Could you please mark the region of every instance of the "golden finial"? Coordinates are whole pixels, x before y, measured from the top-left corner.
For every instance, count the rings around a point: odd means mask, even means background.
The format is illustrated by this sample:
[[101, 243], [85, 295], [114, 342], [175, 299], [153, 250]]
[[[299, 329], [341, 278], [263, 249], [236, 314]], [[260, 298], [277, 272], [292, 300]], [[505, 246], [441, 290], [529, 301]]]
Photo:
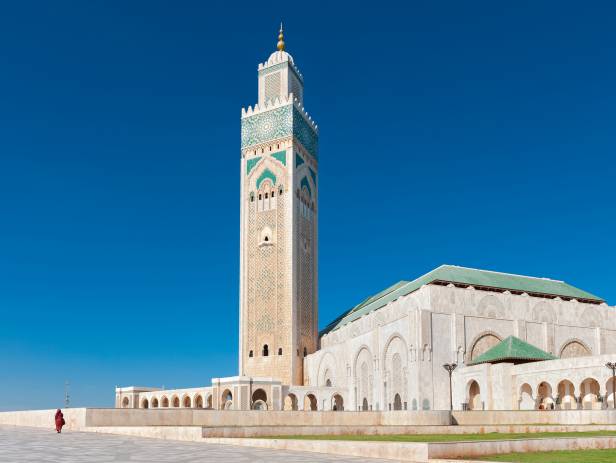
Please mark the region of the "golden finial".
[[280, 51], [284, 51], [285, 49], [285, 45], [283, 31], [283, 26], [282, 22], [281, 22], [279, 34], [278, 38], [277, 49]]

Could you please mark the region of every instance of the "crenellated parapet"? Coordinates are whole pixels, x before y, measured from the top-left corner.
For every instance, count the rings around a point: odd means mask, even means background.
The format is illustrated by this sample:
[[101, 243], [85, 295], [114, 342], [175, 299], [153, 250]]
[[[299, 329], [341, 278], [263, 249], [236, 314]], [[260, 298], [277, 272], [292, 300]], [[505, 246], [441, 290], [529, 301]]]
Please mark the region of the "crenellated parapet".
[[275, 140], [279, 140], [291, 136], [295, 137], [310, 155], [318, 160], [318, 126], [301, 104], [292, 93], [286, 96], [277, 97], [264, 103], [242, 109], [241, 126], [242, 131], [241, 144], [242, 150]]
[[306, 123], [310, 125], [314, 131], [318, 134], [318, 126], [305, 109], [298, 99], [294, 97], [293, 93], [288, 94], [290, 95], [275, 98], [274, 100], [269, 100], [260, 105], [257, 102], [254, 106], [250, 106], [247, 108], [242, 108], [242, 119], [268, 111], [293, 103], [298, 112], [304, 117]]

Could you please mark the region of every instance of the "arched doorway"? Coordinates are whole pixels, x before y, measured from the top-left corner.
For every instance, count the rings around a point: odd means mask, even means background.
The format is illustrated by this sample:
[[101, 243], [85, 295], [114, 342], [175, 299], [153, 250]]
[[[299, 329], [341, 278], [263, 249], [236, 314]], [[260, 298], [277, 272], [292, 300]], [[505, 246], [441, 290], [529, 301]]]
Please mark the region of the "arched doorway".
[[292, 392], [285, 397], [283, 410], [286, 411], [293, 411], [298, 409], [297, 397]]
[[185, 396], [183, 400], [183, 407], [186, 408], [191, 408], [191, 398], [189, 396]]
[[368, 411], [369, 407], [367, 398], [364, 397], [362, 401], [361, 411]]
[[546, 382], [541, 382], [538, 387], [537, 392], [537, 409], [542, 410], [550, 410], [554, 409], [554, 401], [552, 392], [552, 388], [550, 384]]
[[147, 399], [145, 397], [142, 401], [142, 408], [147, 409], [149, 408], [149, 403]]
[[521, 386], [520, 391], [518, 402], [518, 406], [519, 410], [535, 410], [535, 401], [532, 395], [532, 387], [526, 383]]
[[575, 386], [571, 381], [567, 380], [563, 380], [557, 385], [558, 396], [560, 403], [560, 408], [566, 410], [577, 409], [577, 404], [575, 396]]
[[233, 397], [231, 392], [229, 389], [225, 389], [222, 394], [221, 397], [221, 402], [220, 409], [223, 410], [231, 409]]
[[598, 403], [600, 392], [600, 387], [598, 381], [593, 378], [587, 378], [581, 383], [580, 390], [582, 405], [583, 409], [590, 409], [599, 408]]
[[394, 397], [394, 410], [402, 410], [402, 402], [400, 394], [396, 393]]
[[194, 400], [195, 406], [197, 408], [203, 408], [203, 398], [201, 395], [197, 395]]
[[267, 396], [266, 392], [262, 389], [258, 389], [253, 392], [252, 397], [252, 410], [267, 410], [268, 406], [267, 405]]
[[473, 380], [469, 386], [469, 391], [468, 395], [469, 399], [468, 402], [468, 406], [469, 410], [483, 410], [483, 404], [480, 391], [480, 387], [477, 381]]
[[122, 400], [122, 408], [128, 408], [129, 404], [129, 399], [128, 397], [124, 397]]
[[151, 407], [154, 408], [158, 408], [159, 406], [159, 402], [157, 398], [155, 396], [151, 401]]
[[342, 396], [339, 394], [335, 394], [332, 399], [332, 410], [335, 411], [344, 411], [344, 402]]
[[212, 401], [212, 396], [210, 393], [207, 398], [207, 409], [211, 409], [213, 408]]
[[176, 408], [179, 408], [180, 406], [180, 401], [179, 397], [175, 396], [172, 399], [172, 406]]
[[317, 409], [317, 401], [316, 397], [312, 394], [307, 394], [304, 399], [304, 410], [307, 411], [316, 411]]
[[169, 406], [169, 399], [165, 396], [163, 396], [161, 400], [161, 407], [168, 408]]

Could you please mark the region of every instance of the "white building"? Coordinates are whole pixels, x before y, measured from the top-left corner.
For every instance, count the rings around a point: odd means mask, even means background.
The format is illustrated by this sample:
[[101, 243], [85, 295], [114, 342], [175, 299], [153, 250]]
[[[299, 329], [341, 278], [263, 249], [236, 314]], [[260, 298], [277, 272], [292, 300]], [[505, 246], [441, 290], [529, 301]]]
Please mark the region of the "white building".
[[242, 111], [241, 161], [240, 316], [239, 377], [213, 379], [210, 386], [176, 390], [130, 387], [116, 389], [116, 406], [129, 408], [190, 407], [223, 409], [388, 410], [441, 410], [450, 408], [450, 380], [443, 364], [458, 364], [451, 380], [454, 409], [602, 408], [614, 402], [614, 382], [605, 362], [616, 359], [616, 311], [600, 298], [560, 281], [444, 265], [412, 281], [402, 281], [354, 306], [318, 334], [318, 232], [318, 128], [304, 108], [304, 80], [291, 55], [286, 52], [281, 29], [277, 50], [258, 69], [258, 104]]

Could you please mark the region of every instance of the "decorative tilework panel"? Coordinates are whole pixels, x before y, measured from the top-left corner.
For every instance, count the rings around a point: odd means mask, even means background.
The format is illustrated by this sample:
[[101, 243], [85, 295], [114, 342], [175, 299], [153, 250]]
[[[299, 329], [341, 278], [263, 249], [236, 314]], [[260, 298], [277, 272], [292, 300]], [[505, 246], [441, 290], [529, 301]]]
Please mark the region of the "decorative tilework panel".
[[263, 181], [267, 179], [270, 179], [275, 186], [276, 182], [276, 177], [274, 173], [269, 169], [265, 169], [261, 175], [258, 178], [256, 182], [256, 187], [258, 190], [260, 186]]
[[317, 176], [315, 172], [312, 168], [309, 168], [310, 173], [314, 184], [317, 185]]
[[308, 179], [305, 177], [303, 177], [300, 183], [302, 190], [305, 186], [312, 197], [312, 195], [311, 188]]
[[293, 105], [289, 104], [278, 108], [248, 117], [242, 119], [241, 130], [241, 147], [243, 148], [273, 140], [293, 134], [293, 114], [292, 109]]
[[304, 163], [304, 161], [302, 157], [297, 153], [296, 154], [296, 167], [298, 167]]
[[246, 171], [247, 176], [251, 171], [261, 159], [261, 157], [255, 157], [248, 159], [246, 163], [247, 173]]
[[282, 164], [286, 166], [286, 151], [279, 151], [281, 152], [276, 152], [271, 155], [274, 158], [281, 162]]
[[294, 135], [308, 152], [316, 159], [318, 159], [318, 136], [312, 128], [306, 121], [304, 118], [294, 106], [293, 109], [293, 133]]
[[275, 140], [293, 134], [308, 152], [316, 159], [318, 159], [318, 139], [317, 135], [298, 110], [291, 104], [248, 117], [242, 119], [241, 135], [242, 141], [241, 145], [242, 149], [251, 146]]

